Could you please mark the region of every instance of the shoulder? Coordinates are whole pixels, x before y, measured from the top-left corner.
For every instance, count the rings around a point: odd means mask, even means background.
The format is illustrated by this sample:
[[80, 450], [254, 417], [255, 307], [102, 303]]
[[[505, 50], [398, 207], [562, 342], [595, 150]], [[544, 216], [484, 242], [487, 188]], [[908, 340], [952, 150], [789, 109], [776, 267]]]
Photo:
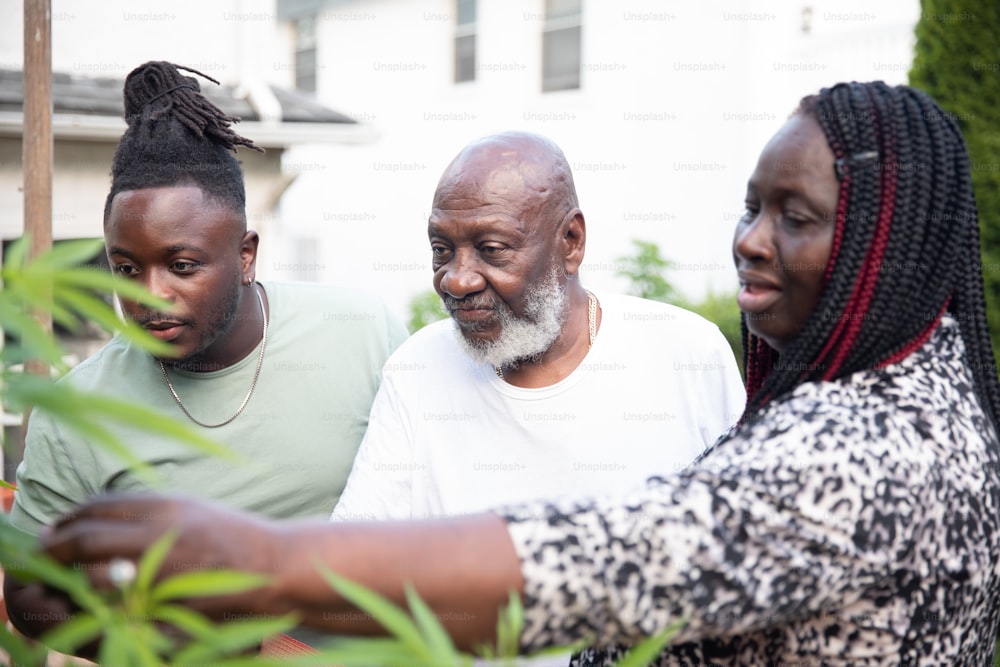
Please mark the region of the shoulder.
[[458, 334], [450, 317], [427, 325], [410, 335], [397, 349], [393, 356], [398, 357], [431, 358], [444, 357], [454, 359], [455, 354], [462, 354], [458, 338]]
[[412, 382], [425, 383], [430, 378], [442, 382], [464, 382], [481, 374], [481, 369], [471, 358], [462, 347], [458, 333], [451, 319], [447, 318], [427, 325], [412, 334], [399, 345], [387, 361], [383, 369], [383, 377], [386, 381], [407, 383]]
[[[807, 450], [793, 449], [798, 445], [845, 451], [856, 457], [862, 451], [865, 455], [921, 458], [929, 452], [925, 444], [934, 439], [930, 432], [951, 420], [947, 413], [933, 396], [935, 383], [926, 383], [918, 380], [910, 373], [894, 373], [883, 370], [865, 370], [835, 381], [802, 383], [788, 394], [775, 400], [746, 423], [740, 431], [741, 439], [758, 442], [768, 441], [768, 448], [780, 447], [782, 442], [793, 448], [786, 453], [793, 455]], [[851, 445], [864, 445], [860, 449]]]
[[275, 323], [282, 319], [290, 319], [330, 325], [347, 324], [353, 329], [369, 327], [378, 331], [388, 331], [395, 340], [405, 337], [405, 328], [397, 317], [380, 297], [356, 288], [317, 283], [286, 281], [262, 281]]
[[603, 294], [599, 296], [603, 311], [608, 314], [620, 318], [624, 321], [649, 324], [659, 324], [665, 328], [675, 328], [679, 330], [718, 331], [718, 326], [698, 314], [675, 305], [623, 294]]
[[112, 387], [107, 386], [109, 379], [113, 380], [118, 377], [134, 373], [138, 364], [152, 363], [152, 356], [138, 348], [121, 336], [116, 335], [96, 352], [80, 362], [67, 372], [59, 381], [67, 382], [80, 389], [100, 389], [107, 394]]
[[261, 281], [269, 300], [277, 304], [310, 305], [328, 307], [347, 312], [376, 312], [384, 310], [384, 303], [379, 297], [354, 288], [326, 284], [290, 281]]
[[731, 348], [717, 325], [698, 314], [675, 305], [627, 295], [615, 294], [599, 295], [602, 311], [602, 326], [609, 325], [608, 330], [618, 332], [638, 344], [642, 341], [675, 355], [688, 356], [693, 355], [698, 356], [714, 350], [732, 356]]

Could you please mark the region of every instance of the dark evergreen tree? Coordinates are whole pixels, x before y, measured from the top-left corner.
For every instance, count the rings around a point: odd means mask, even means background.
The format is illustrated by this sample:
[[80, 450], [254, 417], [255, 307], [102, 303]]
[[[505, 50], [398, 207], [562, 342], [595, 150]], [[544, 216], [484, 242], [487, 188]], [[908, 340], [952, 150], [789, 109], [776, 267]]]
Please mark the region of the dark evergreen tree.
[[921, 15], [915, 30], [916, 45], [909, 83], [931, 95], [956, 120], [964, 135], [969, 150], [974, 192], [978, 209], [982, 243], [982, 267], [993, 350], [1000, 350], [1000, 3], [996, 0], [921, 0]]

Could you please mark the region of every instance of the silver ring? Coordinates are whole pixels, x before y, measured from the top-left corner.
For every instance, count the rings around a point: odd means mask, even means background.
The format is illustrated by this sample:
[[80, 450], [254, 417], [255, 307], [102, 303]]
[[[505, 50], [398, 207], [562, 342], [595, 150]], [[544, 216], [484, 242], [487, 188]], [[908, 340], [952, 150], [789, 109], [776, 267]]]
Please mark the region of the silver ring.
[[135, 562], [131, 560], [119, 557], [115, 557], [110, 560], [108, 566], [108, 577], [112, 584], [117, 588], [122, 589], [127, 587], [134, 583], [137, 575], [137, 568]]

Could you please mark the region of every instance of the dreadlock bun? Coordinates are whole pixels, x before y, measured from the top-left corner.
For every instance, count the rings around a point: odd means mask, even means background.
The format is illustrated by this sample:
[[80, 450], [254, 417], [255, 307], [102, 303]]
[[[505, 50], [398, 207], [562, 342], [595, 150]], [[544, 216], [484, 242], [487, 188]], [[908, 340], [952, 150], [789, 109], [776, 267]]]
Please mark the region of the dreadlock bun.
[[195, 70], [163, 61], [150, 61], [136, 68], [126, 78], [123, 91], [125, 118], [128, 127], [117, 146], [112, 165], [112, 186], [105, 207], [106, 220], [114, 197], [120, 192], [144, 188], [183, 185], [197, 185], [212, 199], [242, 213], [245, 207], [245, 193], [242, 170], [234, 155], [239, 145], [262, 152], [252, 141], [233, 132], [230, 126], [240, 119], [226, 114], [203, 95], [197, 79], [181, 74], [180, 70], [191, 72], [215, 83], [219, 82]]

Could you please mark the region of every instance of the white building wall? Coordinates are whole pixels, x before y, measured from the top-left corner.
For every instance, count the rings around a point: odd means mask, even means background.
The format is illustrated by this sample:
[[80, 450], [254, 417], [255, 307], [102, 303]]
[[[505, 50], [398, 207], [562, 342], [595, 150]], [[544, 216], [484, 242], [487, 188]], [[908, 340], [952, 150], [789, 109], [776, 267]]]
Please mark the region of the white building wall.
[[[543, 0], [478, 0], [478, 80], [452, 84], [453, 1], [449, 0], [330, 0], [319, 14], [319, 100], [378, 128], [380, 139], [371, 145], [297, 148], [284, 155], [286, 170], [302, 174], [282, 199], [282, 218], [250, 220], [263, 231], [260, 276], [306, 278], [365, 287], [380, 294], [404, 317], [410, 296], [431, 286], [431, 273], [425, 227], [436, 179], [453, 155], [471, 139], [504, 129], [524, 129], [549, 135], [563, 147], [573, 168], [590, 233], [584, 283], [600, 289], [625, 289], [615, 259], [631, 250], [630, 238], [652, 239], [678, 267], [669, 277], [688, 296], [734, 287], [728, 239], [742, 207], [745, 182], [763, 145], [803, 95], [838, 80], [882, 78], [895, 84], [905, 81], [912, 50], [912, 28], [920, 12], [918, 0], [584, 0], [582, 90], [540, 94]], [[294, 34], [289, 24], [277, 25], [276, 0], [176, 0], [172, 2], [53, 0], [53, 65], [74, 74], [123, 76], [143, 60], [163, 59], [194, 66], [228, 84], [249, 73], [285, 87], [294, 81]], [[19, 67], [22, 59], [21, 4], [0, 2], [0, 66]], [[811, 7], [811, 32], [802, 32], [803, 8]], [[17, 194], [5, 193], [0, 199], [13, 203]]]
[[[139, 64], [151, 60], [165, 60], [195, 68], [225, 83], [236, 84], [245, 70], [255, 72], [267, 81], [280, 81], [264, 64], [275, 60], [275, 33], [276, 17], [275, 0], [172, 0], [168, 3], [149, 0], [52, 0], [52, 61], [54, 70], [82, 76], [124, 77]], [[0, 4], [0, 67], [20, 68], [23, 61], [23, 1], [8, 0]]]
[[[584, 283], [599, 289], [624, 290], [616, 258], [631, 251], [630, 238], [655, 241], [677, 266], [669, 277], [688, 296], [736, 288], [729, 245], [735, 221], [741, 213], [746, 181], [762, 147], [804, 95], [841, 80], [882, 79], [903, 84], [912, 54], [912, 29], [919, 15], [919, 0], [738, 2], [733, 0], [584, 0], [582, 90], [540, 93], [543, 0], [478, 0], [477, 79], [470, 83], [452, 84], [453, 3], [449, 0], [344, 0], [327, 5], [320, 14], [319, 99], [377, 125], [382, 136], [377, 143], [332, 154], [311, 148], [299, 159], [317, 166], [293, 185], [283, 202], [284, 218], [300, 225], [295, 233], [318, 238], [317, 275], [328, 282], [360, 282], [380, 293], [404, 316], [410, 296], [432, 285], [425, 223], [436, 180], [450, 159], [468, 140], [500, 130], [517, 129], [544, 133], [560, 144], [572, 164], [589, 234]], [[803, 32], [803, 8], [811, 7], [810, 31]]]

